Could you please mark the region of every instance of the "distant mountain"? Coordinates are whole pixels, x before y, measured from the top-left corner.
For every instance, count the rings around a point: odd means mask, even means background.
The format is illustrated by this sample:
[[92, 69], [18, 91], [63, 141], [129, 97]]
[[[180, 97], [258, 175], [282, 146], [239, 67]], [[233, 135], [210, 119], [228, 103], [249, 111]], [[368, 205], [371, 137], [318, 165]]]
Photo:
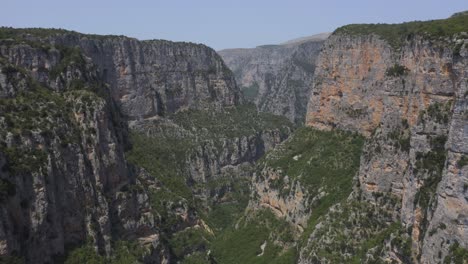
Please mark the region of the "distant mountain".
[[259, 110], [285, 116], [292, 121], [299, 123], [303, 122], [305, 118], [307, 100], [313, 79], [315, 67], [315, 61], [318, 55], [323, 42], [328, 37], [329, 33], [323, 33], [315, 35], [291, 40], [278, 45], [264, 45], [249, 49], [229, 49], [218, 51], [221, 56], [227, 65], [234, 73], [236, 80], [242, 91], [246, 100], [254, 102]]
[[330, 32], [324, 32], [326, 33], [321, 33], [309, 36], [302, 37], [289, 40], [280, 44], [280, 45], [299, 44], [310, 41], [323, 41], [327, 39], [331, 34]]

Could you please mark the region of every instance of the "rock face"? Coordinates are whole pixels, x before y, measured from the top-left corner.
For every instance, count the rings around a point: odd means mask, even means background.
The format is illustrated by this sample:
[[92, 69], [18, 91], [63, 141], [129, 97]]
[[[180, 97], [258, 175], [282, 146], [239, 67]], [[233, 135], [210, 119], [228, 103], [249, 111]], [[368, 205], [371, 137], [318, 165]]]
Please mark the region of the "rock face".
[[[295, 228], [299, 233], [304, 231], [311, 213], [310, 208], [314, 197], [311, 197], [305, 188], [302, 187], [300, 181], [289, 182], [288, 174], [285, 179], [281, 170], [277, 171], [276, 169], [266, 166], [254, 180], [253, 186], [254, 188], [253, 192], [257, 199], [251, 199], [248, 208], [251, 210], [259, 210], [266, 208], [272, 211], [278, 218], [283, 219], [293, 224]], [[283, 189], [274, 184], [279, 181], [286, 186], [282, 188], [289, 188], [288, 192], [285, 196]], [[320, 193], [315, 199], [317, 200], [321, 198]], [[282, 148], [277, 148], [276, 151], [277, 151]]]
[[51, 42], [57, 45], [78, 46], [86, 56], [90, 57], [100, 71], [103, 80], [109, 84], [112, 96], [118, 103], [123, 114], [129, 119], [139, 119], [170, 114], [182, 109], [203, 109], [214, 106], [218, 109], [224, 106], [230, 106], [238, 104], [241, 100], [240, 95], [231, 72], [227, 69], [222, 60], [213, 50], [202, 44], [178, 43], [162, 40], [139, 41], [135, 39], [124, 37], [104, 37], [75, 34], [66, 34], [51, 38]]
[[[140, 168], [128, 165], [124, 151], [129, 149], [127, 121], [161, 117], [185, 109], [210, 109], [217, 111], [224, 107], [241, 103], [241, 97], [232, 75], [216, 52], [206, 46], [187, 43], [175, 43], [167, 41], [140, 41], [124, 37], [108, 37], [92, 36], [69, 32], [2, 29], [7, 38], [0, 40], [0, 100], [2, 100], [0, 120], [1, 146], [0, 152], [1, 180], [0, 255], [22, 256], [26, 262], [52, 262], [66, 253], [68, 249], [81, 245], [87, 241], [101, 254], [112, 255], [114, 250], [112, 244], [119, 240], [135, 240], [150, 250], [145, 255], [145, 260], [152, 263], [167, 262], [170, 257], [167, 246], [160, 241], [160, 217], [149, 202], [150, 190], [164, 188], [155, 178]], [[182, 221], [178, 228], [198, 223], [187, 211]], [[183, 207], [172, 206], [171, 210], [183, 212], [190, 209]]]
[[260, 46], [253, 49], [234, 49], [222, 50], [218, 52], [222, 57], [228, 67], [234, 72], [237, 82], [241, 87], [246, 99], [254, 102], [259, 110], [285, 116], [292, 122], [304, 123], [307, 101], [314, 74], [315, 66], [315, 62], [323, 42], [328, 35], [326, 33], [315, 38], [278, 45], [270, 45]]
[[[161, 41], [139, 41], [125, 37], [85, 35], [61, 30], [0, 29], [0, 262], [53, 263], [69, 260], [73, 262], [218, 263], [243, 261], [316, 263], [383, 262], [410, 263], [460, 263], [468, 258], [468, 33], [458, 30], [467, 26], [468, 21], [462, 13], [446, 21], [416, 22], [399, 25], [351, 25], [339, 29], [325, 42], [303, 41], [248, 50], [220, 51], [244, 87], [243, 93], [256, 104], [245, 104], [232, 74], [214, 51], [202, 45]], [[296, 129], [289, 120], [265, 112], [280, 114], [299, 123], [304, 116], [307, 127]], [[321, 46], [322, 51], [316, 63], [314, 58]], [[308, 98], [307, 114], [303, 109]]]
[[61, 64], [65, 59], [63, 54], [70, 51], [62, 47], [60, 51], [45, 43], [28, 41], [21, 43], [11, 40], [1, 41], [0, 48], [1, 67], [0, 82], [1, 90], [0, 142], [1, 192], [0, 255], [20, 256], [28, 263], [44, 263], [57, 261], [67, 250], [88, 241], [102, 254], [113, 254], [112, 241], [126, 237], [142, 239], [151, 237], [150, 253], [146, 255], [149, 262], [166, 262], [169, 254], [159, 240], [158, 216], [151, 213], [146, 190], [151, 184], [143, 186], [141, 192], [129, 192], [128, 187], [138, 185], [139, 168], [133, 168], [126, 163], [124, 152], [128, 146], [126, 125], [90, 59], [77, 53], [74, 61], [61, 68]]
[[[468, 227], [467, 223], [468, 201], [466, 197], [467, 167], [457, 161], [467, 156], [468, 129], [467, 108], [467, 71], [468, 55], [466, 34], [459, 34], [449, 38], [432, 40], [416, 35], [407, 38], [398, 49], [377, 34], [353, 35], [335, 33], [326, 42], [317, 64], [314, 84], [307, 111], [306, 125], [323, 130], [341, 129], [358, 132], [368, 137], [361, 160], [359, 176], [359, 185], [363, 195], [370, 199], [377, 194], [392, 194], [401, 201], [401, 209], [398, 213], [399, 219], [406, 228], [411, 228], [413, 260], [423, 263], [435, 263], [443, 260], [449, 253], [451, 245], [456, 244], [463, 248], [468, 248]], [[395, 261], [403, 261], [394, 256]]]
[[[242, 106], [242, 97], [232, 74], [217, 53], [203, 45], [165, 41], [140, 41], [126, 37], [85, 35], [67, 31], [33, 29], [19, 30], [2, 28], [0, 44], [0, 257], [19, 257], [27, 263], [46, 263], [61, 262], [65, 257], [94, 256], [95, 252], [117, 262], [121, 256], [127, 261], [132, 258], [148, 263], [165, 263], [182, 260], [184, 256], [204, 249], [191, 244], [180, 254], [167, 242], [186, 230], [200, 230], [212, 236], [213, 232], [200, 216], [200, 212], [206, 212], [214, 205], [225, 202], [236, 203], [233, 193], [241, 193], [247, 185], [239, 187], [239, 182], [249, 182], [254, 161], [287, 137], [293, 127], [289, 122], [271, 115], [259, 114], [253, 106]], [[134, 155], [136, 151], [153, 144], [149, 150], [156, 152]], [[172, 167], [157, 162], [169, 156]], [[130, 138], [130, 134], [145, 135], [140, 141]], [[228, 122], [220, 129], [222, 121]], [[122, 246], [134, 248], [122, 250]]]
[[[182, 122], [176, 117], [169, 120], [148, 120], [131, 122], [130, 126], [133, 130], [144, 134], [152, 138], [165, 141], [184, 141], [188, 147], [183, 158], [179, 161], [178, 165], [187, 179], [196, 185], [192, 187], [197, 197], [204, 201], [207, 206], [224, 201], [231, 193], [230, 189], [235, 182], [250, 182], [251, 172], [254, 167], [254, 162], [261, 158], [262, 156], [288, 137], [292, 129], [292, 125], [284, 120], [284, 126], [274, 127], [269, 128], [262, 126], [251, 131], [229, 135], [223, 133], [217, 134], [209, 124], [200, 127]], [[235, 120], [228, 123], [229, 128], [234, 131], [239, 124]], [[213, 125], [221, 124], [220, 117], [215, 114], [211, 118], [215, 121]], [[196, 117], [190, 116], [190, 122], [197, 123]], [[250, 107], [249, 114], [256, 113], [255, 108]], [[258, 120], [250, 120], [246, 123], [260, 122]], [[205, 115], [211, 114], [201, 111]]]

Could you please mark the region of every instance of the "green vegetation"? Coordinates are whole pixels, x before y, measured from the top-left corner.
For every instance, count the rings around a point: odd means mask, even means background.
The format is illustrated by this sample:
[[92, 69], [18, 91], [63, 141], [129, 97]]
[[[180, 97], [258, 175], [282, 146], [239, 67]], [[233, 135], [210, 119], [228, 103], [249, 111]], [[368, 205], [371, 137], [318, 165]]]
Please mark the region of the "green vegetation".
[[433, 39], [443, 37], [448, 37], [461, 32], [466, 32], [468, 27], [468, 16], [464, 15], [456, 16], [446, 19], [426, 21], [417, 21], [398, 24], [352, 24], [337, 28], [333, 34], [346, 35], [361, 35], [376, 34], [389, 43], [394, 48], [400, 48], [407, 37], [418, 34]]
[[[194, 155], [198, 155], [199, 148], [214, 146], [213, 152], [220, 153], [231, 146], [229, 142], [226, 147], [226, 140], [230, 140], [235, 144], [237, 138], [246, 136], [250, 137], [259, 135], [263, 131], [280, 129], [284, 138], [293, 125], [286, 119], [269, 114], [258, 113], [254, 105], [242, 105], [237, 107], [231, 107], [216, 111], [206, 110], [189, 110], [178, 112], [168, 117], [176, 124], [159, 124], [157, 132], [152, 132], [147, 135], [134, 131], [130, 133], [132, 148], [126, 154], [127, 160], [131, 163], [145, 169], [161, 184], [161, 188], [151, 189], [150, 194], [150, 200], [152, 207], [161, 217], [161, 229], [165, 237], [169, 242], [172, 253], [179, 262], [186, 263], [193, 263], [202, 262], [210, 257], [200, 253], [212, 248], [218, 236], [223, 236], [225, 230], [233, 230], [235, 221], [242, 215], [248, 202], [250, 191], [250, 177], [252, 173], [252, 165], [244, 164], [232, 171], [226, 168], [222, 175], [212, 178], [208, 177], [206, 183], [197, 182], [190, 178], [187, 169], [188, 163]], [[174, 232], [181, 221], [180, 216], [174, 213], [176, 208], [181, 205], [188, 206], [188, 210], [204, 220], [214, 232], [213, 236], [202, 229], [194, 228], [189, 228], [182, 231]], [[209, 200], [205, 202], [199, 198], [198, 193], [210, 194], [215, 193], [223, 197], [216, 202]]]
[[191, 191], [187, 185], [185, 177], [181, 168], [185, 162], [187, 157], [187, 153], [192, 145], [190, 141], [181, 139], [167, 138], [163, 140], [159, 138], [151, 137], [145, 135], [137, 132], [131, 132], [130, 137], [132, 144], [132, 149], [126, 155], [128, 161], [145, 169], [152, 175], [162, 182], [164, 186], [175, 194], [186, 199], [191, 199]]
[[418, 118], [418, 122], [423, 123], [423, 125], [425, 125], [427, 121], [432, 121], [436, 122], [440, 124], [448, 124], [451, 114], [452, 101], [451, 100], [444, 103], [442, 103], [436, 102], [430, 105], [429, 105], [427, 109], [420, 112]]
[[[271, 211], [267, 210], [252, 212], [238, 224], [238, 228], [231, 227], [222, 233], [213, 241], [212, 248], [213, 255], [217, 263], [287, 263], [295, 263], [296, 255], [293, 249], [285, 251], [283, 247], [276, 245], [273, 241], [278, 240], [284, 242], [291, 242], [293, 239], [292, 227], [286, 222], [275, 217]], [[259, 256], [262, 252], [261, 247], [266, 241], [266, 246], [263, 255]]]
[[[302, 235], [304, 242], [314, 230], [316, 225], [327, 213], [331, 206], [346, 200], [352, 190], [353, 182], [353, 178], [358, 171], [360, 159], [364, 138], [357, 134], [341, 131], [321, 131], [310, 128], [299, 128], [287, 141], [267, 155], [259, 166], [261, 167], [266, 166], [273, 169], [281, 175], [280, 178], [270, 181], [270, 187], [280, 189], [281, 195], [288, 195], [289, 191], [284, 185], [284, 176], [288, 176], [290, 182], [298, 180], [307, 191], [310, 197], [320, 197], [319, 193], [324, 193], [323, 197], [314, 201], [310, 207], [311, 215], [309, 219], [307, 228]], [[295, 254], [291, 254], [289, 261], [283, 263], [295, 263]], [[260, 234], [255, 237], [262, 237]]]
[[200, 133], [205, 133], [205, 137], [209, 139], [220, 138], [231, 138], [252, 135], [265, 130], [276, 129], [288, 129], [293, 126], [287, 118], [267, 113], [258, 112], [254, 104], [247, 104], [234, 107], [228, 107], [221, 111], [201, 110], [188, 110], [179, 112], [170, 116], [177, 124], [188, 130], [196, 129]]
[[359, 162], [364, 141], [363, 137], [356, 134], [340, 131], [331, 131], [331, 132], [315, 130], [310, 128], [300, 128], [295, 133], [284, 145], [280, 150], [267, 158], [266, 163], [269, 167], [283, 170], [281, 175], [288, 175], [291, 182], [296, 179], [300, 181], [302, 185], [306, 187], [311, 197], [318, 196], [319, 190], [327, 193], [324, 197], [313, 204], [311, 208], [312, 212], [309, 226], [312, 228], [317, 218], [327, 211], [329, 207], [347, 198], [351, 192], [353, 179], [359, 168]]
[[47, 161], [47, 155], [44, 150], [36, 149], [24, 150], [17, 148], [11, 147], [9, 148], [0, 148], [0, 152], [2, 152], [5, 154], [7, 162], [7, 170], [11, 172], [14, 175], [29, 173], [40, 171], [41, 167], [45, 165]]
[[53, 34], [54, 31], [58, 32], [58, 30], [50, 29], [39, 29], [41, 28], [33, 29], [34, 28], [28, 29], [17, 29], [6, 27], [0, 27], [0, 41], [2, 45], [8, 46], [18, 44], [27, 44], [32, 47], [38, 49], [37, 51], [48, 52], [52, 45], [40, 41], [39, 39], [33, 40], [30, 36], [36, 36], [40, 38], [44, 38]]
[[96, 253], [95, 249], [91, 245], [87, 244], [83, 246], [78, 248], [77, 248], [70, 252], [70, 253], [67, 257], [64, 263], [67, 264], [80, 264], [84, 263], [95, 264], [102, 264], [106, 263], [105, 258]]
[[179, 259], [183, 259], [186, 255], [192, 252], [197, 251], [206, 252], [208, 249], [214, 236], [201, 228], [188, 228], [184, 230], [177, 233], [169, 240], [169, 244], [173, 254]]
[[20, 132], [23, 130], [32, 130], [36, 129], [45, 130], [51, 130], [55, 125], [54, 118], [59, 118], [64, 117], [64, 110], [68, 109], [64, 98], [61, 96], [45, 89], [44, 87], [39, 89], [35, 89], [30, 92], [23, 93], [13, 98], [8, 98], [0, 99], [0, 111], [4, 117], [9, 128], [14, 132]]
[[181, 263], [184, 264], [199, 264], [216, 263], [212, 261], [212, 259], [203, 252], [196, 252], [184, 258]]
[[354, 118], [358, 118], [366, 114], [366, 109], [355, 109], [351, 107], [345, 109], [345, 113], [350, 117]]
[[463, 12], [458, 12], [453, 14], [451, 17], [466, 16], [468, 16], [468, 11], [461, 11]]
[[444, 104], [438, 103], [431, 104], [426, 111], [429, 117], [436, 120], [436, 122], [444, 124], [448, 124], [452, 102], [453, 101], [448, 101], [448, 102]]
[[36, 172], [47, 162], [47, 156], [44, 149], [32, 146], [22, 147], [5, 147], [3, 140], [8, 132], [12, 134], [19, 140], [21, 135], [29, 135], [35, 132], [39, 132], [43, 135], [51, 134], [55, 132], [62, 138], [70, 138], [70, 131], [61, 130], [57, 127], [57, 123], [73, 128], [74, 124], [71, 119], [70, 108], [63, 97], [44, 88], [31, 80], [28, 80], [31, 92], [23, 92], [13, 98], [4, 98], [0, 99], [0, 112], [6, 126], [0, 130], [0, 151], [6, 156], [7, 162], [7, 169], [12, 175]]
[[79, 48], [76, 47], [59, 46], [55, 47], [60, 50], [61, 58], [60, 62], [53, 68], [49, 72], [49, 76], [52, 78], [56, 78], [66, 71], [67, 67], [72, 66], [76, 66], [82, 73], [86, 72], [86, 62]]
[[[359, 166], [359, 160], [364, 140], [360, 135], [342, 131], [322, 131], [309, 128], [300, 128], [294, 134], [275, 155], [271, 155], [266, 159], [266, 163], [269, 167], [280, 169], [292, 179], [298, 179], [306, 186], [311, 187], [310, 192], [315, 193], [318, 186], [324, 187], [328, 185], [336, 187], [343, 182], [343, 190], [351, 188], [352, 177], [355, 175]], [[350, 193], [342, 195], [345, 197]], [[297, 156], [299, 158], [293, 159]]]
[[[362, 263], [362, 260], [366, 259], [366, 254], [372, 249], [377, 252], [380, 252], [385, 244], [385, 241], [390, 239], [391, 235], [395, 234], [400, 238], [402, 232], [401, 223], [395, 222], [384, 228], [380, 231], [371, 236], [367, 239], [362, 242], [359, 247], [359, 250], [355, 256], [354, 254], [353, 261], [355, 263]], [[374, 259], [378, 258], [378, 254], [375, 254]], [[406, 241], [402, 242], [405, 243]]]
[[98, 254], [92, 245], [88, 243], [80, 247], [73, 249], [66, 257], [64, 263], [67, 264], [80, 264], [84, 263], [91, 264], [120, 264], [139, 263], [143, 263], [141, 260], [144, 255], [146, 254], [146, 250], [140, 246], [139, 246], [137, 242], [123, 241], [117, 241], [113, 247], [113, 251], [111, 256], [107, 258]]
[[468, 155], [462, 155], [460, 159], [457, 161], [457, 165], [459, 168], [463, 168], [464, 166], [468, 165]]
[[468, 263], [468, 250], [464, 248], [459, 245], [458, 241], [456, 241], [451, 245], [449, 254], [444, 258], [444, 264], [464, 264]]
[[71, 34], [79, 35], [91, 37], [99, 39], [110, 38], [114, 38], [125, 37], [121, 35], [106, 35], [84, 34], [74, 31], [57, 28], [18, 28], [4, 27], [0, 27], [0, 40], [8, 39], [12, 39], [16, 41], [26, 41], [28, 36], [32, 36], [43, 39], [54, 36], [58, 35]]
[[410, 141], [411, 137], [409, 127], [407, 127], [404, 129], [391, 131], [388, 135], [389, 139], [390, 139], [394, 142], [394, 146], [402, 151], [409, 152], [411, 145], [410, 146]]
[[394, 64], [393, 66], [388, 69], [387, 68], [386, 75], [392, 77], [397, 77], [407, 75], [409, 71], [409, 69], [404, 66], [398, 64]]
[[322, 263], [326, 262], [335, 263], [381, 263], [382, 260], [380, 255], [387, 241], [398, 251], [401, 257], [406, 258], [410, 256], [410, 238], [406, 233], [400, 223], [391, 221], [391, 213], [394, 203], [393, 199], [382, 196], [378, 204], [374, 205], [366, 201], [357, 201], [359, 200], [346, 201], [335, 207], [333, 211], [329, 211], [321, 221], [321, 225], [316, 227], [313, 234], [315, 239], [309, 240], [304, 253], [314, 252], [316, 256], [311, 256], [312, 263]]
[[413, 171], [417, 177], [424, 177], [423, 185], [420, 187], [415, 196], [414, 203], [419, 205], [423, 210], [423, 220], [421, 226], [422, 233], [425, 233], [429, 224], [427, 220], [427, 216], [428, 210], [433, 203], [436, 195], [436, 190], [438, 185], [441, 180], [446, 158], [445, 142], [447, 141], [447, 137], [443, 135], [441, 136], [430, 137], [431, 151], [425, 153], [419, 152], [416, 153], [416, 162]]
[[431, 139], [431, 144], [432, 150], [426, 153], [418, 152], [416, 154], [416, 161], [414, 170], [416, 174], [420, 171], [427, 174], [428, 178], [424, 180], [424, 184], [419, 190], [416, 195], [415, 199], [415, 203], [419, 203], [420, 207], [427, 209], [435, 193], [438, 184], [442, 178], [442, 174], [446, 158], [446, 152], [444, 147], [447, 137], [445, 136], [437, 136]]
[[[141, 246], [135, 241], [126, 241], [120, 240], [115, 243], [113, 252], [111, 258], [106, 263], [118, 264], [139, 263], [144, 263], [141, 261], [142, 257], [146, 255], [147, 250]], [[86, 261], [81, 263], [87, 263]]]
[[[206, 218], [207, 224], [209, 224], [211, 228], [217, 231], [223, 230], [233, 225], [236, 220], [242, 215], [249, 201], [250, 189], [250, 178], [235, 177], [226, 180], [222, 185], [218, 183], [214, 186], [209, 182], [207, 183], [207, 187], [210, 192], [222, 188], [230, 189], [228, 195], [223, 198], [227, 202], [213, 204]], [[252, 172], [246, 175], [251, 175], [254, 173]]]
[[22, 174], [26, 173], [37, 172], [47, 161], [46, 149], [42, 149], [45, 146], [5, 147], [3, 140], [7, 133], [11, 133], [18, 141], [24, 136], [29, 136], [33, 133], [38, 133], [50, 139], [54, 136], [59, 138], [62, 146], [66, 147], [70, 143], [80, 143], [80, 132], [73, 115], [74, 111], [83, 111], [92, 108], [92, 104], [97, 97], [93, 92], [81, 91], [68, 92], [61, 94], [53, 92], [41, 87], [34, 88], [30, 91], [21, 93], [15, 97], [0, 99], [0, 111], [4, 120], [6, 125], [4, 129], [0, 130], [0, 151], [4, 153], [7, 159], [7, 168], [13, 174]]
[[26, 28], [18, 29], [7, 27], [0, 27], [0, 39], [16, 39], [22, 36], [31, 35], [43, 38], [59, 34], [60, 34], [70, 33], [74, 31], [70, 31], [62, 29], [58, 29], [32, 28]]
[[242, 87], [241, 90], [243, 94], [245, 99], [249, 102], [253, 102], [256, 98], [258, 94], [259, 90], [259, 86], [258, 83], [254, 82], [251, 86], [246, 87]]

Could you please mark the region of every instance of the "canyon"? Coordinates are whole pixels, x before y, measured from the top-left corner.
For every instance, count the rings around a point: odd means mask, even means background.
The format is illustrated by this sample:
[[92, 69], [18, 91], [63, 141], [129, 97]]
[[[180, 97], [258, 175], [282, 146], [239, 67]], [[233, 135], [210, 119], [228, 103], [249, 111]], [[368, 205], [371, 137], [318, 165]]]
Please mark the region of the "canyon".
[[142, 41], [124, 36], [101, 36], [56, 29], [0, 28], [0, 261], [7, 263], [467, 263], [468, 254], [468, 16], [463, 12], [446, 19], [398, 24], [345, 25], [328, 34], [249, 49], [214, 50], [201, 44], [153, 40]]

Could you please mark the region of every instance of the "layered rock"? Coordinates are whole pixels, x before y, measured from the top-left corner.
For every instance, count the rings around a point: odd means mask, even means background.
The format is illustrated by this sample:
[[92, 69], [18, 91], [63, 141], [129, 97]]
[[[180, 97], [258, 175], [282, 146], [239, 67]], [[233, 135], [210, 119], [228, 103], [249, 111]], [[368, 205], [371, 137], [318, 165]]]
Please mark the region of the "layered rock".
[[253, 210], [257, 210], [265, 208], [271, 210], [276, 216], [292, 225], [298, 234], [302, 234], [306, 229], [311, 230], [311, 216], [316, 219], [319, 215], [324, 213], [329, 207], [346, 199], [352, 190], [353, 177], [357, 174], [359, 167], [359, 158], [363, 142], [362, 138], [356, 134], [344, 133], [337, 131], [325, 132], [307, 128], [301, 128], [293, 133], [288, 139], [277, 146], [273, 151], [269, 152], [258, 166], [259, 168], [255, 174], [252, 183], [253, 187], [251, 199], [248, 208]]
[[[167, 141], [181, 141], [185, 142], [183, 157], [178, 163], [183, 175], [190, 182], [198, 187], [193, 189], [197, 196], [209, 204], [222, 202], [230, 195], [232, 184], [237, 182], [249, 181], [255, 162], [289, 136], [293, 128], [291, 124], [284, 118], [276, 117], [265, 114], [258, 114], [253, 106], [241, 106], [233, 109], [225, 109], [218, 113], [200, 111], [182, 112], [168, 119], [157, 119], [131, 122], [130, 127], [135, 131], [142, 133], [151, 138]], [[200, 119], [201, 115], [206, 116], [212, 121], [204, 124]], [[274, 117], [278, 123], [274, 124], [270, 121], [265, 121], [266, 116]], [[226, 130], [218, 128], [225, 126]]]
[[[25, 30], [3, 29], [16, 38], [20, 38], [27, 42], [33, 42], [38, 41], [59, 48], [78, 49], [93, 62], [99, 71], [99, 76], [102, 81], [109, 84], [111, 94], [126, 118], [133, 120], [166, 115], [182, 109], [205, 109], [209, 107], [218, 108], [239, 104], [242, 99], [232, 74], [217, 53], [207, 46], [200, 44], [154, 40], [142, 41], [122, 36], [108, 36], [88, 35], [67, 31], [51, 30], [41, 33]], [[39, 60], [32, 59], [32, 54], [24, 53], [18, 56], [32, 64], [50, 69]], [[59, 54], [55, 54], [55, 61], [59, 58]], [[66, 51], [62, 56], [71, 55]], [[49, 78], [46, 74], [41, 78]]]
[[[442, 260], [449, 254], [450, 246], [456, 243], [463, 248], [467, 248], [466, 213], [468, 206], [462, 184], [467, 178], [462, 168], [454, 163], [466, 154], [466, 118], [464, 114], [466, 101], [467, 34], [461, 33], [448, 38], [432, 39], [422, 35], [408, 36], [399, 48], [378, 34], [348, 34], [337, 32], [328, 39], [318, 61], [312, 94], [309, 102], [306, 125], [323, 130], [340, 129], [359, 132], [368, 138], [361, 161], [359, 176], [359, 185], [364, 197], [372, 201], [376, 195], [390, 194], [402, 202], [398, 214], [405, 227], [411, 227], [413, 260], [422, 263], [434, 263]], [[396, 261], [404, 261], [396, 254], [391, 254]]]
[[127, 132], [127, 121], [159, 118], [186, 109], [209, 109], [219, 111], [225, 107], [240, 104], [241, 98], [233, 77], [216, 52], [202, 45], [164, 41], [140, 41], [124, 37], [102, 37], [57, 30], [27, 30], [3, 29], [0, 48], [0, 97], [2, 101], [0, 164], [2, 168], [1, 179], [1, 256], [20, 256], [27, 262], [54, 262], [70, 252], [69, 250], [88, 242], [99, 254], [113, 257], [119, 240], [137, 241], [144, 249], [143, 261], [153, 263], [166, 263], [171, 257], [167, 244], [161, 230], [167, 226], [167, 216], [176, 220], [165, 232], [176, 232], [192, 226], [206, 226], [183, 198], [176, 201], [154, 201], [154, 192], [172, 192], [156, 178], [143, 169], [127, 164], [124, 152], [130, 148]]
[[222, 57], [227, 65], [233, 72], [239, 85], [243, 91], [245, 97], [256, 104], [259, 110], [285, 116], [292, 122], [304, 123], [307, 101], [312, 83], [316, 63], [315, 62], [320, 50], [323, 40], [329, 35], [325, 34], [315, 38], [295, 41], [286, 43], [281, 45], [267, 45], [261, 46], [251, 49], [234, 49], [222, 50], [218, 52]]
[[[99, 97], [96, 92], [105, 94], [106, 88], [102, 85], [92, 64], [83, 59], [81, 64], [70, 63], [60, 74], [60, 81], [55, 82], [48, 79], [48, 71], [60, 63], [60, 53], [56, 50], [40, 49], [32, 45], [4, 43], [0, 49], [2, 61], [2, 84], [2, 88], [1, 145], [0, 163], [2, 168], [1, 179], [3, 187], [8, 186], [6, 192], [2, 187], [1, 220], [1, 255], [12, 255], [21, 256], [25, 262], [52, 262], [65, 254], [67, 250], [88, 241], [102, 254], [112, 255], [112, 242], [129, 234], [136, 237], [154, 236], [153, 244], [149, 248], [157, 253], [151, 261], [160, 262], [168, 257], [158, 240], [157, 217], [149, 213], [146, 194], [122, 192], [121, 188], [135, 184], [135, 174], [127, 165], [124, 154], [126, 146], [126, 126], [109, 96]], [[115, 210], [132, 210], [123, 217], [116, 219]], [[114, 200], [119, 193], [124, 193], [129, 201]], [[121, 229], [121, 234], [113, 233], [112, 229]]]

